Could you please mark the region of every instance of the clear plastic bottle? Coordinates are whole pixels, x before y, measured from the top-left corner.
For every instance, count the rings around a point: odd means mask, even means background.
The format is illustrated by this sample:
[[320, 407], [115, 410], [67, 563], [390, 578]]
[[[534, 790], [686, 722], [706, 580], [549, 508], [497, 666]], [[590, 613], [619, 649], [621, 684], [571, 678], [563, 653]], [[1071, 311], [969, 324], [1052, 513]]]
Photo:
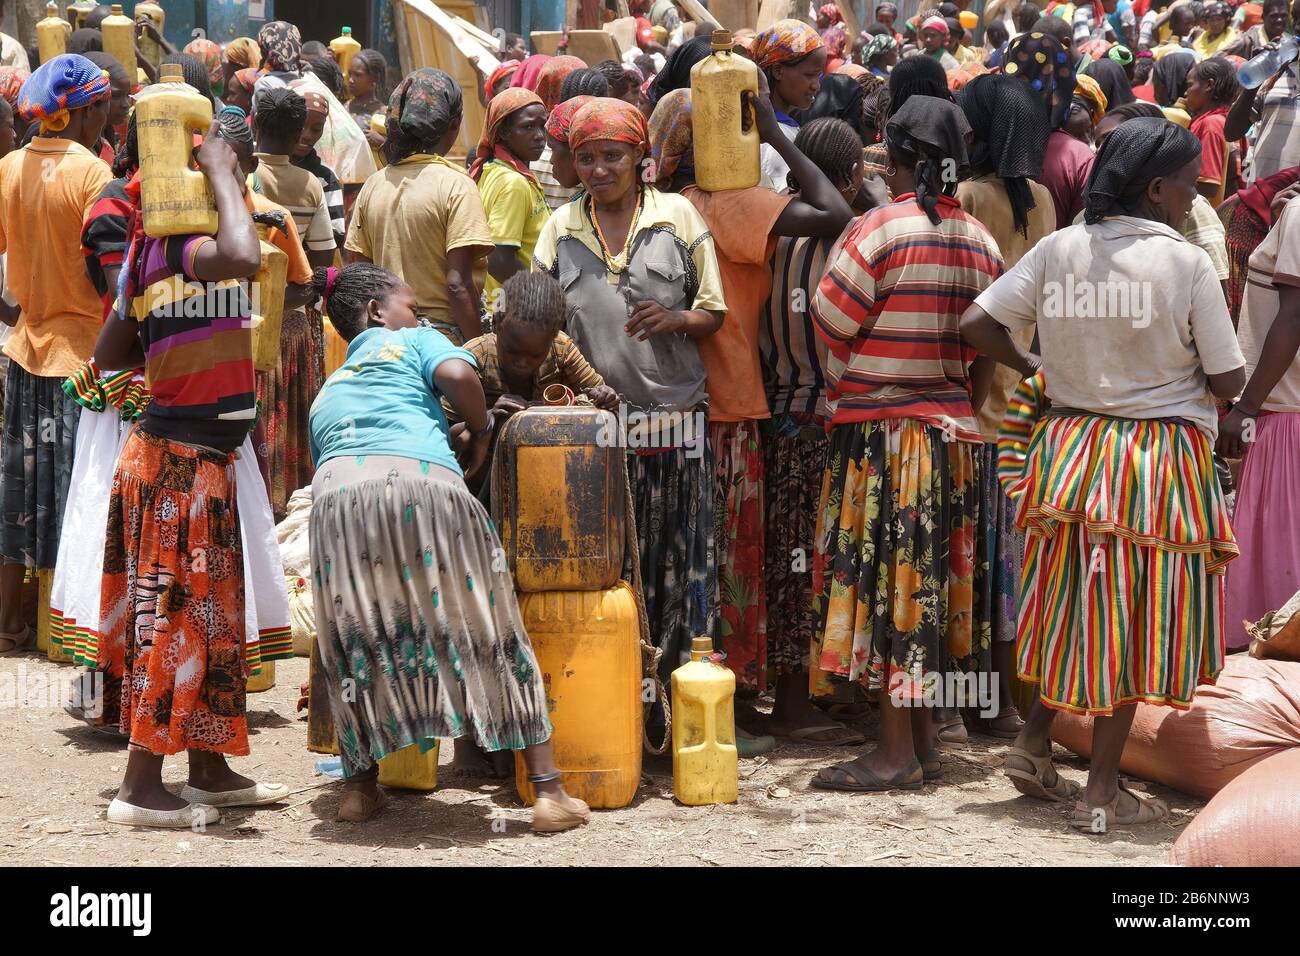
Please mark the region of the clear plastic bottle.
[[761, 180], [760, 137], [751, 116], [750, 130], [745, 131], [742, 124], [743, 92], [758, 93], [757, 67], [751, 60], [732, 54], [733, 40], [729, 31], [715, 31], [712, 35], [712, 55], [702, 60], [691, 69], [691, 96], [696, 185], [708, 192], [755, 187]]
[[1238, 72], [1238, 81], [1244, 89], [1257, 89], [1285, 65], [1295, 61], [1300, 50], [1300, 43], [1296, 37], [1287, 35], [1277, 49], [1264, 51], [1243, 65]]

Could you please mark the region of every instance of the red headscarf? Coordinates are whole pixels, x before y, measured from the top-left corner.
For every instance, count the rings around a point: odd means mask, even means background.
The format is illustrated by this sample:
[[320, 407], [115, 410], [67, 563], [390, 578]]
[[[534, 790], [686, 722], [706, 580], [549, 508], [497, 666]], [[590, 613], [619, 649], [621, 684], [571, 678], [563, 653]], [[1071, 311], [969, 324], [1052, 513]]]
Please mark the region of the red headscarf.
[[502, 125], [506, 118], [525, 107], [535, 104], [542, 105], [542, 99], [533, 91], [519, 88], [507, 88], [489, 102], [483, 133], [477, 147], [476, 158], [468, 173], [476, 182], [480, 177], [483, 168], [489, 160], [495, 159], [504, 163], [534, 182], [536, 178], [529, 167], [499, 142]]
[[640, 110], [624, 100], [608, 97], [594, 97], [573, 115], [570, 125], [569, 136], [570, 147], [575, 150], [588, 141], [608, 140], [636, 145], [644, 145], [648, 137], [646, 121]]
[[568, 143], [573, 118], [579, 110], [594, 98], [585, 94], [573, 97], [555, 107], [551, 112], [546, 122], [545, 131], [551, 138]]
[[535, 54], [526, 58], [515, 72], [510, 84], [511, 88], [522, 88], [535, 91], [542, 69], [552, 57], [542, 54]]
[[494, 89], [497, 83], [503, 78], [512, 76], [520, 67], [521, 62], [516, 60], [508, 60], [501, 63], [489, 76], [486, 82], [485, 89], [489, 97], [495, 95]]
[[566, 77], [577, 70], [586, 68], [586, 63], [580, 59], [572, 56], [563, 55], [552, 58], [544, 64], [539, 74], [536, 84], [533, 88], [540, 97], [548, 112], [559, 104], [561, 87]]

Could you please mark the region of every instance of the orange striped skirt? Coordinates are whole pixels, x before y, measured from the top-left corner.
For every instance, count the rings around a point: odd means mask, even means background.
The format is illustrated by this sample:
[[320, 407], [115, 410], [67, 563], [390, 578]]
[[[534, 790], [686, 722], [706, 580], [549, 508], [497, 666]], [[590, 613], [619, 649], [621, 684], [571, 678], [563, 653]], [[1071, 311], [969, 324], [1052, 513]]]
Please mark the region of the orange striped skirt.
[[1051, 708], [1107, 716], [1117, 707], [1141, 701], [1187, 708], [1199, 683], [1213, 683], [1224, 659], [1223, 584], [1225, 567], [1238, 553], [1208, 439], [1193, 426], [1164, 420], [1134, 421], [1074, 415], [1045, 418], [1035, 427], [1022, 475], [1008, 491], [1018, 501], [1017, 524], [1027, 532], [1017, 636], [1017, 671], [1022, 680], [1039, 683], [1041, 700]]

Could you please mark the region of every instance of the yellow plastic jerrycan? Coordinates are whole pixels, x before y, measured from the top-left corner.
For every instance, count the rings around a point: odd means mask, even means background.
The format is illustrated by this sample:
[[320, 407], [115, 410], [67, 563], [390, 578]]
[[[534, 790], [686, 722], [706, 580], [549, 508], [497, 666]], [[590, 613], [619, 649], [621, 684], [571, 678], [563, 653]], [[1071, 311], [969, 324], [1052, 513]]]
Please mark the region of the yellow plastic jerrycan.
[[[554, 591], [520, 594], [520, 610], [542, 674], [553, 733], [551, 741], [565, 791], [596, 808], [626, 807], [635, 795], [640, 780], [642, 747], [642, 706], [640, 698], [642, 671], [639, 623], [635, 597], [629, 585], [621, 581], [614, 588], [597, 591]], [[516, 756], [516, 787], [522, 799], [531, 805], [536, 797], [521, 755]]]
[[352, 37], [352, 31], [350, 26], [343, 26], [341, 35], [330, 41], [329, 45], [342, 72], [345, 80], [345, 85], [351, 61], [355, 54], [362, 49], [361, 44]]
[[[165, 12], [161, 6], [152, 2], [143, 2], [135, 4], [134, 13], [137, 20], [142, 17], [148, 17], [156, 26], [159, 32], [163, 31], [165, 24]], [[141, 30], [138, 37], [138, 45], [145, 58], [156, 66], [160, 63], [163, 55], [162, 50], [158, 43], [149, 37], [145, 31]]]
[[100, 28], [102, 35], [103, 52], [113, 57], [127, 69], [129, 76], [137, 66], [135, 25], [132, 19], [124, 15], [122, 4], [113, 4], [111, 14], [102, 21]]
[[273, 688], [276, 682], [276, 661], [261, 661], [259, 671], [248, 678], [246, 686], [246, 693], [257, 693], [264, 692]]
[[257, 371], [270, 372], [275, 370], [281, 359], [281, 333], [287, 276], [288, 257], [285, 253], [267, 241], [268, 227], [258, 224], [261, 256], [261, 265], [250, 281], [250, 292], [253, 307], [252, 322], [254, 367]]
[[738, 755], [735, 740], [734, 711], [735, 675], [730, 669], [712, 661], [713, 645], [710, 637], [695, 637], [692, 643], [691, 660], [672, 672], [672, 734], [674, 794], [685, 805], [736, 803], [738, 794]]
[[[695, 64], [691, 71], [691, 96], [696, 185], [708, 192], [747, 188], [758, 185], [761, 178], [759, 133], [752, 120], [752, 110], [744, 107], [742, 95], [746, 91], [758, 93], [757, 67], [752, 61], [732, 53], [733, 42], [731, 32], [720, 30], [712, 34], [712, 54]], [[751, 113], [751, 121], [748, 133], [742, 130], [742, 107]]]
[[90, 0], [78, 0], [67, 7], [67, 18], [74, 30], [83, 28], [85, 20], [88, 14], [94, 10], [97, 4]]
[[36, 24], [39, 60], [42, 64], [59, 55], [66, 53], [67, 41], [71, 31], [71, 25], [60, 17], [57, 3], [51, 2], [46, 5], [47, 16]]
[[436, 790], [439, 753], [439, 743], [435, 740], [429, 750], [421, 754], [419, 744], [413, 744], [380, 759], [378, 782], [382, 785], [395, 788], [430, 791]]
[[217, 233], [218, 220], [213, 193], [204, 173], [189, 168], [194, 131], [206, 132], [212, 121], [213, 109], [208, 99], [184, 83], [180, 64], [165, 64], [161, 69], [160, 82], [142, 92], [135, 105], [141, 162], [141, 196], [145, 233], [155, 238], [177, 235]]
[[530, 592], [557, 590], [598, 591], [613, 587], [619, 581], [625, 547], [626, 478], [618, 419], [610, 412], [587, 406], [534, 407], [515, 414], [498, 431], [492, 500], [493, 512], [507, 561], [520, 591]]

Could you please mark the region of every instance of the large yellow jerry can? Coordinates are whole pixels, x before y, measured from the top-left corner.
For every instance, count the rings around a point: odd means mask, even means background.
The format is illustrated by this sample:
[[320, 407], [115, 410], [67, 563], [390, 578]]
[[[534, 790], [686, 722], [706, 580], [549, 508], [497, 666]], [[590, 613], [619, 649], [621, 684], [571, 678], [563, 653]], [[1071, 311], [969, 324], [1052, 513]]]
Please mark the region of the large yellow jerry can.
[[[133, 19], [124, 15], [122, 4], [112, 4], [111, 14], [102, 21], [101, 26], [103, 52], [113, 57], [132, 75], [137, 67], [135, 25]], [[140, 155], [144, 156], [143, 150]]]
[[161, 69], [160, 82], [142, 92], [135, 105], [141, 162], [141, 200], [145, 232], [154, 239], [175, 235], [199, 234], [214, 235], [217, 230], [217, 214], [212, 190], [204, 173], [189, 168], [194, 132], [206, 132], [213, 117], [212, 104], [201, 94], [184, 83], [180, 64], [165, 64]]
[[414, 744], [386, 756], [379, 761], [379, 783], [384, 786], [425, 791], [436, 790], [439, 746], [435, 739], [432, 748], [422, 754], [418, 744]]
[[274, 687], [276, 682], [276, 661], [261, 661], [259, 671], [249, 677], [246, 686], [246, 692], [250, 694], [264, 692]]
[[[137, 20], [142, 17], [148, 17], [156, 26], [160, 34], [165, 28], [165, 12], [160, 5], [152, 2], [142, 2], [135, 4], [134, 15]], [[147, 36], [142, 29], [138, 39], [138, 45], [145, 58], [156, 66], [160, 63], [163, 55], [162, 49], [157, 42]]]
[[362, 49], [361, 45], [352, 35], [351, 26], [343, 26], [341, 35], [330, 41], [329, 46], [333, 53], [346, 82], [352, 58]]
[[[520, 595], [520, 610], [545, 683], [549, 715], [554, 729], [552, 740], [556, 765], [562, 772], [565, 791], [596, 808], [619, 808], [631, 803], [640, 781], [642, 748], [641, 659], [639, 622], [634, 594], [628, 585], [620, 581], [616, 587], [600, 591], [555, 591]], [[521, 754], [516, 757], [516, 787], [522, 799], [531, 806], [535, 798]]]
[[51, 2], [46, 4], [47, 16], [36, 24], [36, 29], [39, 59], [42, 64], [59, 55], [66, 53], [67, 41], [71, 31], [71, 25], [60, 17], [57, 3]]
[[691, 70], [691, 101], [696, 183], [703, 190], [712, 192], [757, 186], [761, 179], [760, 140], [756, 125], [752, 124], [747, 132], [742, 127], [743, 92], [758, 92], [757, 67], [752, 61], [732, 53], [733, 40], [729, 31], [714, 31], [712, 41], [713, 54], [694, 64]]
[[287, 279], [288, 256], [266, 240], [268, 228], [259, 224], [258, 229], [262, 264], [249, 283], [254, 295], [252, 322], [254, 368], [258, 371], [273, 372], [279, 364], [281, 356], [281, 335]]
[[614, 587], [621, 574], [625, 544], [626, 475], [617, 418], [611, 413], [590, 407], [533, 407], [514, 415], [503, 425], [497, 438], [493, 513], [508, 563], [520, 592], [538, 592], [554, 590], [597, 591]]
[[698, 637], [693, 640], [690, 661], [672, 672], [672, 733], [674, 794], [682, 804], [695, 805], [735, 803], [738, 796], [738, 755], [735, 740], [734, 711], [735, 675], [730, 669], [708, 659], [713, 650], [711, 637]]

